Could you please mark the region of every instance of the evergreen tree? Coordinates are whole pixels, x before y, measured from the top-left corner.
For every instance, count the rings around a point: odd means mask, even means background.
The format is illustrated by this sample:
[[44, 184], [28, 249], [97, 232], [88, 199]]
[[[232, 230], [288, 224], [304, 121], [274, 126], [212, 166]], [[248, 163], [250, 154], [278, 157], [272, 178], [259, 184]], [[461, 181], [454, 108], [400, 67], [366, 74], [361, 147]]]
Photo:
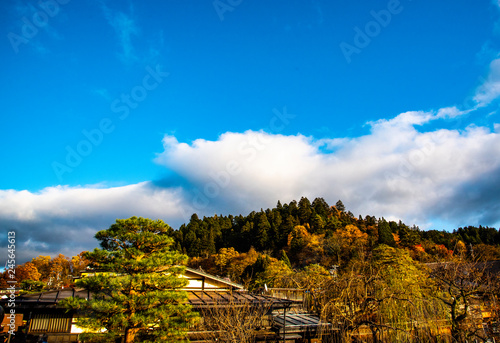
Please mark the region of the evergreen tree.
[[310, 220], [311, 226], [311, 231], [314, 233], [323, 233], [324, 231], [325, 223], [320, 215], [316, 214], [313, 211], [313, 215], [311, 218], [311, 222]]
[[173, 239], [167, 235], [169, 226], [162, 221], [134, 217], [124, 220], [118, 220], [107, 230], [99, 231], [95, 236], [100, 243], [101, 249], [96, 248], [93, 252], [86, 254], [93, 266], [105, 272], [92, 277], [86, 277], [79, 280], [76, 285], [92, 292], [90, 299], [68, 298], [62, 303], [66, 308], [81, 311], [82, 316], [78, 320], [78, 325], [95, 332], [106, 329], [105, 333], [88, 335], [103, 335], [115, 340], [123, 331], [125, 343], [136, 342], [178, 342], [184, 339], [188, 327], [196, 318], [187, 303], [187, 293], [179, 290], [186, 285], [187, 280], [178, 276], [184, 272], [183, 264], [188, 260], [186, 256], [170, 249]]
[[389, 224], [386, 220], [382, 218], [378, 225], [378, 243], [381, 244], [385, 244], [391, 247], [395, 247], [396, 244]]
[[289, 234], [292, 232], [294, 227], [299, 224], [291, 215], [288, 215], [284, 220], [281, 227], [280, 233], [279, 246], [281, 247], [286, 246], [288, 242], [287, 242]]
[[297, 217], [298, 213], [297, 201], [293, 200], [288, 204], [287, 208], [288, 214], [292, 216], [293, 217]]
[[251, 248], [250, 247], [254, 245], [255, 238], [254, 233], [254, 223], [250, 221], [248, 221], [241, 227], [241, 232], [234, 242], [234, 248], [239, 251], [247, 251]]
[[271, 226], [269, 222], [265, 213], [261, 211], [261, 214], [256, 217], [257, 221], [255, 228], [255, 235], [254, 240], [255, 238], [256, 248], [261, 251], [262, 251], [268, 248], [269, 243], [268, 236]]
[[291, 263], [285, 251], [286, 250], [282, 250], [281, 261], [283, 261], [287, 267], [288, 266], [291, 269], [292, 268]]
[[302, 197], [299, 202], [298, 205], [298, 213], [299, 219], [301, 224], [304, 224], [309, 223], [311, 218], [312, 212], [311, 204], [307, 197]]
[[273, 209], [271, 212], [270, 210], [267, 216], [269, 222], [271, 227], [268, 233], [269, 247], [276, 251], [277, 251], [279, 247], [280, 232], [280, 228], [282, 224], [282, 218], [280, 214], [277, 210]]
[[283, 207], [280, 201], [278, 200], [276, 207], [277, 210], [280, 211], [284, 208]]
[[315, 198], [313, 202], [312, 201], [312, 206], [316, 213], [317, 214], [321, 216], [323, 220], [327, 218], [328, 216], [329, 210], [329, 206], [327, 202], [322, 198]]
[[338, 200], [335, 206], [337, 210], [341, 212], [345, 212], [345, 207], [341, 200]]

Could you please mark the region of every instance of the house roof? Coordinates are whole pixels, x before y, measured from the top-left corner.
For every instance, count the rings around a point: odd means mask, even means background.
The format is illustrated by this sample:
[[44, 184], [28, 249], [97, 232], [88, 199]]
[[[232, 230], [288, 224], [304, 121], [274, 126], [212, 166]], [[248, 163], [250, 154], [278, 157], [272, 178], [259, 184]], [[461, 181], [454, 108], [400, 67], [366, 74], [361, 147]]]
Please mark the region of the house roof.
[[324, 322], [320, 320], [317, 316], [311, 314], [305, 313], [294, 314], [290, 313], [285, 315], [282, 314], [274, 317], [274, 321], [273, 325], [278, 331], [279, 335], [308, 331], [315, 331], [322, 327], [330, 327], [333, 325], [330, 323]]
[[[212, 275], [205, 272], [201, 270], [192, 268], [186, 267], [186, 271], [185, 276], [189, 280], [208, 280], [212, 281], [220, 286], [226, 286], [226, 288], [243, 290], [244, 286], [240, 284], [231, 281], [231, 280]], [[190, 277], [189, 274], [195, 275], [194, 277]]]
[[224, 290], [222, 291], [214, 290], [208, 291], [188, 291], [188, 299], [190, 304], [196, 309], [211, 307], [229, 307], [244, 305], [257, 306], [267, 306], [274, 309], [288, 308], [292, 303], [292, 301], [284, 299], [274, 298], [269, 296], [258, 294], [252, 294], [245, 291], [232, 291]]
[[[189, 280], [201, 281], [202, 287], [196, 287], [196, 285], [182, 289], [188, 293], [188, 301], [193, 307], [214, 306], [219, 306], [225, 304], [238, 304], [249, 303], [253, 304], [260, 303], [276, 303], [277, 306], [288, 306], [288, 302], [266, 296], [258, 296], [243, 292], [244, 286], [226, 279], [206, 273], [204, 271], [186, 267], [183, 277]], [[38, 293], [23, 295], [16, 297], [16, 306], [23, 308], [57, 308], [57, 303], [61, 300], [70, 297], [78, 297], [88, 299], [92, 299], [94, 294], [82, 288], [67, 288]], [[99, 270], [87, 271], [88, 272], [99, 273]]]
[[[237, 289], [241, 290], [245, 289], [243, 285], [233, 282], [227, 278], [223, 278], [207, 273], [200, 269], [196, 269], [185, 267], [185, 273], [182, 275], [189, 280], [198, 280], [203, 282], [207, 281], [213, 284], [219, 288]], [[83, 270], [81, 274], [89, 274], [90, 276], [96, 273], [102, 273], [105, 271], [97, 269], [92, 270]], [[187, 289], [199, 288], [197, 287], [189, 287], [185, 288]]]
[[[275, 298], [263, 295], [256, 295], [243, 291], [225, 290], [208, 290], [204, 291], [200, 290], [187, 290], [188, 302], [196, 309], [211, 307], [234, 306], [242, 305], [259, 306], [268, 306], [275, 309], [288, 308], [292, 302], [288, 300]], [[16, 308], [20, 309], [37, 308], [50, 308], [55, 309], [60, 300], [70, 297], [78, 297], [88, 299], [92, 299], [94, 294], [84, 289], [67, 288], [32, 294], [23, 295], [16, 297]], [[2, 301], [0, 299], [0, 303], [7, 301]]]
[[[57, 303], [63, 299], [70, 297], [78, 297], [87, 299], [92, 298], [92, 293], [86, 290], [82, 289], [67, 288], [65, 289], [60, 289], [37, 293], [22, 295], [15, 297], [16, 309], [21, 310], [27, 308], [56, 308]], [[4, 300], [0, 300], [0, 304], [7, 302]]]

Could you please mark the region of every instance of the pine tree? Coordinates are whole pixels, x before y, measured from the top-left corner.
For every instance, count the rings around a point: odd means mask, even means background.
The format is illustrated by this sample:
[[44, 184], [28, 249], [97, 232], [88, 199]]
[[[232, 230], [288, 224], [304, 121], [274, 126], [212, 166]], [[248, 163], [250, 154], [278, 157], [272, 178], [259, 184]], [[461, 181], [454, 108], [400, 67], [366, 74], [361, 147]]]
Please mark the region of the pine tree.
[[337, 210], [341, 212], [345, 212], [345, 207], [341, 200], [338, 200], [335, 206]]
[[254, 236], [256, 248], [261, 251], [267, 249], [269, 241], [268, 236], [271, 226], [265, 213], [261, 212], [260, 216], [257, 217], [257, 224], [255, 227], [255, 236]]
[[291, 263], [285, 251], [286, 250], [282, 250], [281, 260], [280, 258], [280, 260], [284, 262], [286, 266], [288, 266], [291, 270], [292, 268]]
[[299, 202], [298, 205], [298, 214], [300, 222], [302, 225], [310, 222], [312, 213], [312, 209], [311, 204], [307, 197], [302, 197]]
[[391, 247], [395, 247], [396, 243], [392, 234], [389, 223], [384, 219], [382, 217], [382, 219], [378, 224], [378, 243], [387, 245]]
[[101, 247], [86, 255], [92, 262], [93, 266], [105, 272], [92, 277], [83, 278], [77, 282], [77, 286], [89, 290], [92, 294], [91, 299], [69, 298], [62, 302], [66, 308], [81, 311], [82, 316], [77, 322], [79, 326], [96, 331], [107, 329], [105, 335], [112, 339], [124, 333], [124, 342], [178, 342], [184, 339], [188, 327], [196, 318], [187, 302], [187, 293], [179, 290], [186, 285], [186, 279], [178, 277], [184, 270], [183, 264], [187, 261], [187, 256], [171, 250], [173, 239], [167, 235], [169, 226], [162, 221], [133, 217], [125, 220], [118, 220], [107, 230], [99, 231], [95, 236]]
[[328, 216], [329, 210], [329, 206], [327, 202], [322, 198], [315, 198], [313, 202], [312, 201], [312, 206], [316, 213], [321, 216], [323, 220], [327, 218]]

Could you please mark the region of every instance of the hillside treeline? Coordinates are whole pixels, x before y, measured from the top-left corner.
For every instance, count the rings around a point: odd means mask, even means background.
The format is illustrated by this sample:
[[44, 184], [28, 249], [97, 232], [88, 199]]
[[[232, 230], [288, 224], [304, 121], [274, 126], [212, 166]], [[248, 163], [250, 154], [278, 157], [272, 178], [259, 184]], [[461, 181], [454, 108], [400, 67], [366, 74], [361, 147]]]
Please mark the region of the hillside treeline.
[[[414, 261], [431, 262], [449, 260], [456, 252], [465, 253], [468, 259], [476, 261], [500, 260], [500, 231], [495, 228], [468, 226], [449, 232], [442, 230], [421, 230], [417, 227], [369, 215], [356, 217], [351, 211], [347, 210], [341, 200], [330, 206], [323, 198], [316, 198], [312, 202], [306, 197], [282, 204], [279, 200], [276, 207], [243, 215], [216, 215], [200, 219], [196, 213], [192, 215], [189, 222], [183, 225], [177, 230], [170, 228], [169, 234], [174, 238], [174, 248], [190, 257], [190, 267], [201, 267], [206, 271], [244, 283], [256, 283], [254, 275], [265, 270], [270, 261], [283, 260], [292, 268], [301, 269], [313, 264], [329, 269], [333, 268], [344, 269], [355, 261], [370, 256], [375, 248], [381, 244], [404, 250]], [[16, 279], [25, 289], [36, 290], [70, 285], [73, 277], [89, 264], [83, 252], [70, 258], [60, 254], [55, 257], [39, 256], [24, 264], [17, 266]], [[6, 285], [4, 275], [0, 273], [0, 285]]]
[[450, 232], [435, 230], [421, 230], [416, 226], [409, 226], [400, 221], [396, 222], [368, 215], [356, 217], [352, 212], [347, 210], [340, 199], [334, 206], [330, 206], [323, 198], [317, 198], [312, 201], [303, 196], [299, 201], [292, 201], [288, 204], [277, 203], [275, 208], [251, 212], [247, 215], [199, 217], [194, 213], [189, 222], [170, 232], [176, 242], [176, 248], [195, 260], [207, 259], [225, 249], [233, 249], [241, 254], [253, 249], [270, 257], [280, 258], [285, 251], [293, 267], [302, 267], [316, 262], [328, 268], [332, 265], [342, 266], [361, 253], [369, 252], [380, 244], [407, 249], [413, 258], [422, 262], [430, 262], [437, 261], [452, 255], [457, 249], [466, 249], [471, 258], [483, 260], [491, 260], [500, 259], [500, 232], [496, 228], [467, 226]]

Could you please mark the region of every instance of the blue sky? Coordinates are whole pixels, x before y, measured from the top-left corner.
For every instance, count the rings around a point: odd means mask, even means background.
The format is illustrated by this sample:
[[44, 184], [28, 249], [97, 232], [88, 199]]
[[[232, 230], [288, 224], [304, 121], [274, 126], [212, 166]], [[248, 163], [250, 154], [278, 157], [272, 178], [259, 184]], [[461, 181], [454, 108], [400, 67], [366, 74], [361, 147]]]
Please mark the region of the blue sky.
[[500, 94], [499, 3], [487, 0], [320, 1], [173, 0], [161, 1], [49, 0], [35, 1], [7, 0], [0, 5], [1, 54], [0, 111], [0, 225], [18, 232], [21, 258], [58, 253], [75, 254], [94, 247], [93, 233], [110, 225], [115, 219], [137, 215], [163, 219], [175, 228], [188, 220], [190, 214], [243, 214], [302, 197], [323, 197], [332, 205], [340, 198], [353, 213], [401, 220], [428, 229], [452, 229], [466, 225], [500, 226], [500, 209], [498, 203], [500, 159], [498, 100]]

